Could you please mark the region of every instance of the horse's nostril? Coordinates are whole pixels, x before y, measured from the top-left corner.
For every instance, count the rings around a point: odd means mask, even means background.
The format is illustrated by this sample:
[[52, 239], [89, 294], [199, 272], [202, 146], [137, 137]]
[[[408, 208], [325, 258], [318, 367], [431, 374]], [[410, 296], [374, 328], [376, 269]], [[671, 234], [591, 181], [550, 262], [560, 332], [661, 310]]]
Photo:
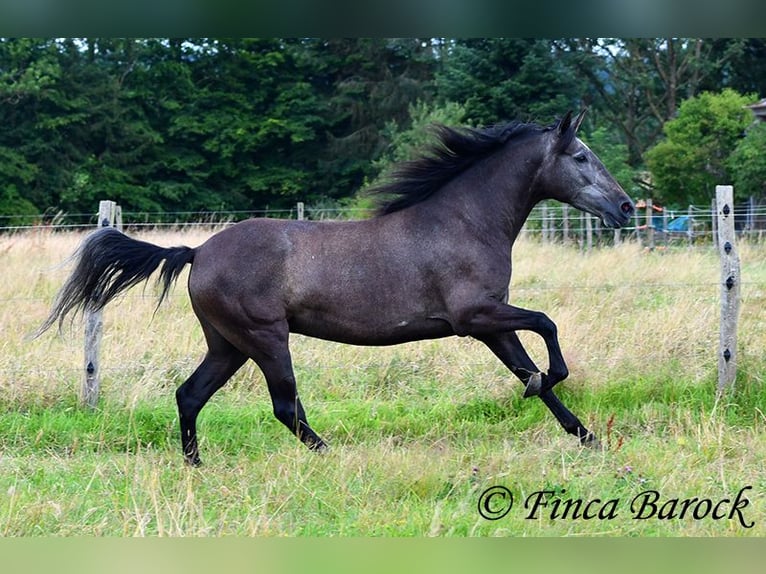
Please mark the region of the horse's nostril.
[[621, 208], [622, 212], [627, 215], [629, 215], [633, 213], [634, 209], [632, 202], [627, 201], [622, 203]]

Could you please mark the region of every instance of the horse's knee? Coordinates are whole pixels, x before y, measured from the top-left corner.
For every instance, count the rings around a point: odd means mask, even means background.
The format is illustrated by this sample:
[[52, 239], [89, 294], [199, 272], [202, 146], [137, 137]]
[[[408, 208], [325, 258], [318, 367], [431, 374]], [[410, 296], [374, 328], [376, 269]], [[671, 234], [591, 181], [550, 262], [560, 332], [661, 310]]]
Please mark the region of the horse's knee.
[[291, 431], [295, 432], [298, 427], [298, 423], [299, 419], [295, 401], [283, 400], [275, 400], [273, 403], [273, 413], [276, 419], [289, 428]]
[[566, 365], [561, 365], [553, 369], [549, 370], [548, 375], [548, 384], [552, 387], [556, 384], [566, 379], [569, 375], [569, 371]]

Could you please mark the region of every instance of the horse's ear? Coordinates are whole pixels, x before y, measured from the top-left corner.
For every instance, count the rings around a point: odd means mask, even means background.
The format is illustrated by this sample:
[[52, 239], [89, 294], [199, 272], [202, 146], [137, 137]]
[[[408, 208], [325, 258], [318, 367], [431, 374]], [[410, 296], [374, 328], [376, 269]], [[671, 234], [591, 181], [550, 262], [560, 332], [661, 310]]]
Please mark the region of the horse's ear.
[[583, 120], [585, 114], [587, 110], [587, 108], [583, 108], [575, 119], [573, 123], [573, 132], [575, 133], [578, 131], [581, 124]]
[[[572, 117], [572, 111], [570, 110], [558, 124], [556, 128], [556, 137], [554, 150], [557, 152], [562, 153], [567, 149], [572, 142], [575, 136], [575, 132], [579, 124], [575, 125], [573, 130]], [[577, 121], [581, 120], [581, 115], [577, 117]]]
[[557, 133], [559, 137], [564, 136], [568, 131], [570, 129], [572, 117], [572, 112], [573, 111], [569, 110], [562, 120], [561, 119], [557, 127]]

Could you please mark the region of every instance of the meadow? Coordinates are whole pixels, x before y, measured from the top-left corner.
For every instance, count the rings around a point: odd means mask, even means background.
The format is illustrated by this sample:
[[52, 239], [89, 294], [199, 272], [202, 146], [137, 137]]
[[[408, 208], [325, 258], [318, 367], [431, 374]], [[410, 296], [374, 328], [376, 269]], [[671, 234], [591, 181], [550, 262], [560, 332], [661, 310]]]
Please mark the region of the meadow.
[[[323, 456], [310, 453], [275, 419], [261, 373], [249, 363], [211, 401], [200, 416], [202, 468], [188, 468], [182, 461], [174, 392], [200, 361], [206, 347], [185, 291], [185, 274], [157, 313], [154, 285], [135, 288], [104, 311], [101, 396], [96, 410], [78, 405], [83, 369], [83, 326], [79, 320], [33, 341], [29, 337], [42, 320], [70, 268], [64, 262], [82, 241], [83, 233], [38, 231], [0, 236], [0, 338], [0, 536], [684, 536], [766, 536], [766, 359], [766, 246], [740, 244], [743, 282], [739, 337], [739, 370], [734, 389], [716, 397], [719, 290], [718, 254], [710, 247], [676, 247], [648, 252], [633, 242], [583, 253], [578, 248], [522, 238], [515, 247], [511, 300], [516, 305], [544, 311], [556, 322], [571, 376], [556, 388], [561, 400], [602, 439], [603, 449], [585, 449], [562, 430], [539, 399], [522, 399], [522, 386], [479, 342], [455, 338], [382, 348], [355, 347], [292, 336], [292, 348], [299, 388], [311, 425], [332, 447]], [[147, 230], [130, 234], [163, 245], [199, 245], [213, 231], [201, 229]], [[521, 335], [541, 368], [547, 367], [542, 341], [527, 333]]]

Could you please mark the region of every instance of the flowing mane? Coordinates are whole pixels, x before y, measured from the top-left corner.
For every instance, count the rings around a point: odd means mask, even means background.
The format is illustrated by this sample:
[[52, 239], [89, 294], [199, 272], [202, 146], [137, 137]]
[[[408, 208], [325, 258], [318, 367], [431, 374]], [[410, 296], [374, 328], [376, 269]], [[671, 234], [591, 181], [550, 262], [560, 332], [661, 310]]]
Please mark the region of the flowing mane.
[[396, 166], [382, 184], [372, 187], [368, 192], [382, 198], [375, 214], [379, 216], [396, 212], [424, 201], [440, 189], [449, 181], [481, 159], [491, 154], [510, 140], [549, 130], [556, 126], [543, 127], [532, 123], [512, 122], [504, 125], [498, 125], [485, 128], [454, 128], [439, 124], [431, 126], [437, 140], [428, 147], [415, 159], [403, 162]]

